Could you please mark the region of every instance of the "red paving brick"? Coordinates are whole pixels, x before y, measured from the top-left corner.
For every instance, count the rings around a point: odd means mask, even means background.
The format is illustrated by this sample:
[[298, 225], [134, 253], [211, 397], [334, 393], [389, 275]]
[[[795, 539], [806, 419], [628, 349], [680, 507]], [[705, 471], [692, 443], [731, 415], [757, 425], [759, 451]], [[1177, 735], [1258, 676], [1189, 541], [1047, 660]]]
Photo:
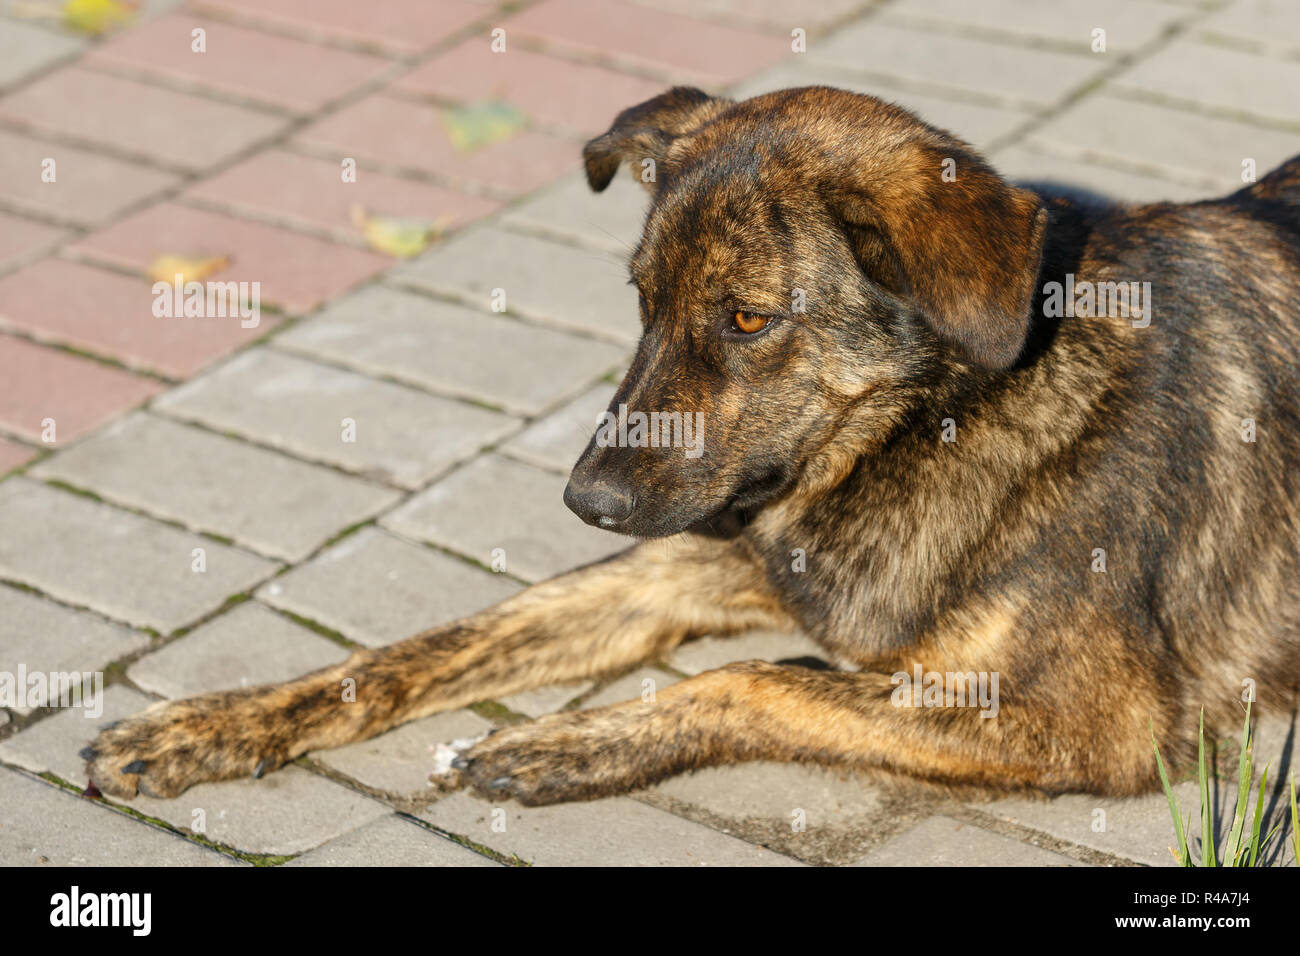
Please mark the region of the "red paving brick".
[[60, 133], [188, 170], [202, 170], [220, 163], [284, 127], [287, 119], [78, 67], [69, 67], [50, 74], [0, 100], [0, 117], [30, 125], [34, 128]]
[[788, 32], [766, 34], [747, 29], [737, 29], [609, 0], [545, 0], [504, 22], [508, 40], [525, 38], [555, 49], [574, 52], [662, 72], [677, 80], [711, 85], [730, 83], [792, 55]]
[[79, 255], [142, 272], [160, 255], [230, 256], [232, 264], [208, 277], [213, 281], [260, 281], [261, 306], [275, 305], [292, 313], [304, 313], [392, 264], [386, 257], [262, 224], [165, 202], [86, 237], [69, 248]]
[[28, 256], [35, 255], [54, 245], [67, 235], [65, 230], [0, 212], [0, 271]]
[[340, 156], [360, 157], [404, 168], [430, 172], [457, 183], [478, 183], [511, 195], [527, 192], [579, 167], [580, 144], [545, 134], [528, 131], [519, 132], [512, 138], [468, 152], [458, 152], [448, 138], [441, 107], [376, 94], [308, 127], [298, 136], [298, 141], [317, 150], [329, 150]]
[[26, 331], [34, 337], [66, 343], [137, 366], [179, 378], [187, 377], [211, 361], [261, 336], [279, 320], [270, 315], [261, 315], [258, 327], [244, 329], [239, 317], [156, 317], [153, 313], [154, 296], [151, 281], [60, 259], [45, 259], [0, 280], [0, 324]]
[[[178, 79], [205, 87], [245, 96], [251, 100], [297, 112], [309, 112], [325, 106], [391, 66], [390, 61], [365, 54], [331, 48], [187, 15], [171, 14], [118, 35], [99, 46], [86, 58], [91, 62], [123, 66], [150, 74]], [[206, 32], [206, 52], [193, 52], [191, 30], [202, 27]]]
[[797, 27], [812, 31], [863, 9], [871, 0], [797, 0], [632, 0], [639, 6], [700, 18], [711, 19], [726, 23], [746, 23], [773, 30], [781, 30], [788, 36], [791, 30]]
[[413, 217], [435, 221], [446, 218], [448, 229], [459, 226], [500, 209], [500, 203], [444, 189], [423, 182], [381, 174], [358, 166], [356, 182], [343, 183], [339, 163], [276, 150], [258, 155], [191, 189], [188, 195], [246, 211], [283, 217], [286, 222], [313, 226], [351, 237], [360, 237], [350, 215], [353, 204], [360, 204], [367, 213], [396, 217]]
[[592, 136], [604, 132], [620, 110], [663, 92], [663, 83], [535, 53], [517, 47], [493, 54], [487, 36], [471, 38], [398, 80], [393, 86], [402, 91], [460, 101], [474, 101], [490, 97], [510, 102], [544, 123], [554, 123]]
[[443, 38], [492, 13], [491, 5], [462, 0], [278, 0], [202, 0], [192, 5], [197, 8], [222, 12], [245, 21], [298, 32], [305, 36], [316, 36], [368, 46], [398, 54], [407, 54], [425, 50]]
[[56, 444], [63, 444], [86, 434], [161, 391], [163, 384], [90, 360], [0, 334], [0, 368], [5, 369], [5, 379], [0, 391], [0, 428], [35, 442], [42, 442], [43, 420], [53, 418], [56, 428]]
[[37, 451], [18, 443], [0, 437], [0, 476], [26, 463], [36, 456]]
[[[15, 207], [76, 225], [95, 225], [169, 187], [179, 180], [176, 176], [101, 155], [89, 150], [74, 148], [0, 129], [0, 197]], [[42, 180], [43, 161], [54, 159], [55, 182], [46, 182]]]

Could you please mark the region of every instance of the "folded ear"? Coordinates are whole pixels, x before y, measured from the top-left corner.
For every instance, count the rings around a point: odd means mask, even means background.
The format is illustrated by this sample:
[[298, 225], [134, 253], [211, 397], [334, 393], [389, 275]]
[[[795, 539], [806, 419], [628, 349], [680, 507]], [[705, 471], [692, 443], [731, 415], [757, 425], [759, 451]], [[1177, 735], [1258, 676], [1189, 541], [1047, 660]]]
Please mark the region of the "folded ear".
[[823, 189], [832, 210], [846, 226], [863, 270], [895, 291], [912, 298], [938, 336], [955, 344], [970, 361], [993, 369], [1013, 365], [1026, 341], [1048, 217], [1035, 194], [1010, 186], [965, 145], [897, 109], [873, 133], [846, 137], [836, 145]]
[[[610, 183], [623, 161], [638, 163], [647, 158], [653, 159], [656, 167], [664, 166], [671, 146], [680, 137], [698, 129], [733, 103], [728, 99], [712, 97], [697, 88], [675, 87], [662, 94], [621, 112], [608, 132], [588, 142], [584, 148], [583, 154], [588, 182], [594, 191], [603, 191]], [[657, 170], [651, 179], [642, 178], [642, 182], [653, 192], [659, 179]]]

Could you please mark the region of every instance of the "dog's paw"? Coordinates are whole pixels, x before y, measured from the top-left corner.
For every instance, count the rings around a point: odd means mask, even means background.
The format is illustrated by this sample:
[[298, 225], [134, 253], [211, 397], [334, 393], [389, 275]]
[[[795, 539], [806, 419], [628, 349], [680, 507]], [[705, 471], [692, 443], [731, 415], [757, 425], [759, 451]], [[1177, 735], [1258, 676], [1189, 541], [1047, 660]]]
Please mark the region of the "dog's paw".
[[128, 799], [140, 792], [146, 795], [171, 799], [198, 782], [259, 775], [285, 762], [269, 734], [250, 725], [239, 694], [215, 694], [178, 701], [158, 703], [138, 715], [108, 725], [80, 755], [87, 761], [88, 778], [103, 794]]
[[625, 713], [610, 709], [551, 715], [532, 723], [508, 727], [492, 734], [451, 763], [460, 771], [467, 785], [480, 795], [494, 799], [513, 799], [524, 805], [541, 805], [574, 800], [587, 800], [627, 791], [642, 783], [648, 773], [634, 740], [635, 727], [630, 724]]
[[496, 731], [490, 731], [466, 738], [459, 738], [447, 743], [439, 742], [429, 748], [433, 758], [431, 771], [429, 775], [430, 782], [442, 783], [444, 779], [456, 774], [464, 754], [491, 733]]

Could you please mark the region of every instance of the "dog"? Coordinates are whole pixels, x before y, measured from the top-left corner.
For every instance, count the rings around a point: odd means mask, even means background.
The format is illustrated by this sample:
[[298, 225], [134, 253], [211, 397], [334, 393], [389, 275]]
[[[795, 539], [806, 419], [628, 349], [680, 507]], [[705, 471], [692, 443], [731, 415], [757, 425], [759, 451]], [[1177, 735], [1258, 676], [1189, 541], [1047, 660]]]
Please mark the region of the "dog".
[[[1103, 205], [1006, 183], [964, 142], [879, 99], [818, 86], [734, 101], [680, 86], [625, 111], [583, 151], [587, 179], [598, 192], [628, 163], [653, 197], [629, 271], [639, 293], [643, 337], [610, 408], [704, 416], [703, 452], [690, 456], [670, 442], [592, 441], [572, 471], [564, 501], [584, 521], [640, 540], [621, 554], [538, 584], [488, 610], [289, 682], [165, 702], [103, 730], [84, 753], [90, 778], [104, 794], [175, 796], [197, 782], [261, 775], [309, 751], [359, 741], [412, 719], [544, 685], [615, 673], [660, 656], [691, 635], [798, 628], [824, 647], [838, 669], [743, 660], [678, 682], [646, 700], [559, 714], [498, 730], [454, 760], [463, 780], [478, 793], [531, 805], [618, 795], [693, 769], [750, 761], [796, 761], [1001, 792], [1136, 794], [1157, 785], [1153, 738], [1171, 760], [1193, 754], [1202, 712], [1208, 729], [1238, 727], [1244, 700], [1273, 713], [1293, 707], [1300, 676], [1300, 156], [1226, 198], [1183, 204]], [[976, 680], [996, 691], [996, 706], [970, 706]]]

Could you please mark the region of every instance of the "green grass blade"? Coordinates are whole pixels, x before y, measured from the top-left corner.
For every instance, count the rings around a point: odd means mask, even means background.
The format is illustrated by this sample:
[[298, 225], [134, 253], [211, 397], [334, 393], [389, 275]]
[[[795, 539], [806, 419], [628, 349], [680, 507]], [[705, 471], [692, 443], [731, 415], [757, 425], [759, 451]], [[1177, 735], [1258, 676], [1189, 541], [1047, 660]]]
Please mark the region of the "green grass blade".
[[1266, 846], [1284, 825], [1284, 820], [1275, 825], [1263, 839], [1261, 842], [1261, 846]]
[[1293, 773], [1290, 786], [1291, 808], [1292, 832], [1293, 846], [1298, 867], [1300, 865], [1300, 812], [1297, 808], [1297, 795], [1295, 777]]
[[1181, 866], [1188, 867], [1192, 865], [1190, 852], [1177, 802], [1154, 737], [1154, 722], [1150, 719], [1150, 732], [1157, 763], [1157, 768], [1162, 785], [1167, 797], [1178, 843], [1178, 848], [1181, 859]]
[[1262, 773], [1252, 827], [1250, 846], [1249, 866], [1255, 867], [1260, 847], [1260, 831], [1263, 820], [1263, 808], [1267, 785], [1268, 766], [1266, 764]]
[[1201, 799], [1202, 833], [1202, 866], [1213, 867], [1217, 866], [1209, 791], [1209, 777], [1205, 754], [1204, 725], [1204, 711], [1202, 707], [1200, 718], [1200, 731], [1198, 749], [1199, 778]]
[[1249, 802], [1249, 794], [1252, 772], [1252, 743], [1250, 737], [1250, 703], [1247, 703], [1246, 713], [1241, 744], [1238, 779], [1238, 790], [1234, 810], [1233, 822], [1224, 851], [1223, 860], [1225, 866], [1235, 867], [1241, 865], [1241, 843]]

